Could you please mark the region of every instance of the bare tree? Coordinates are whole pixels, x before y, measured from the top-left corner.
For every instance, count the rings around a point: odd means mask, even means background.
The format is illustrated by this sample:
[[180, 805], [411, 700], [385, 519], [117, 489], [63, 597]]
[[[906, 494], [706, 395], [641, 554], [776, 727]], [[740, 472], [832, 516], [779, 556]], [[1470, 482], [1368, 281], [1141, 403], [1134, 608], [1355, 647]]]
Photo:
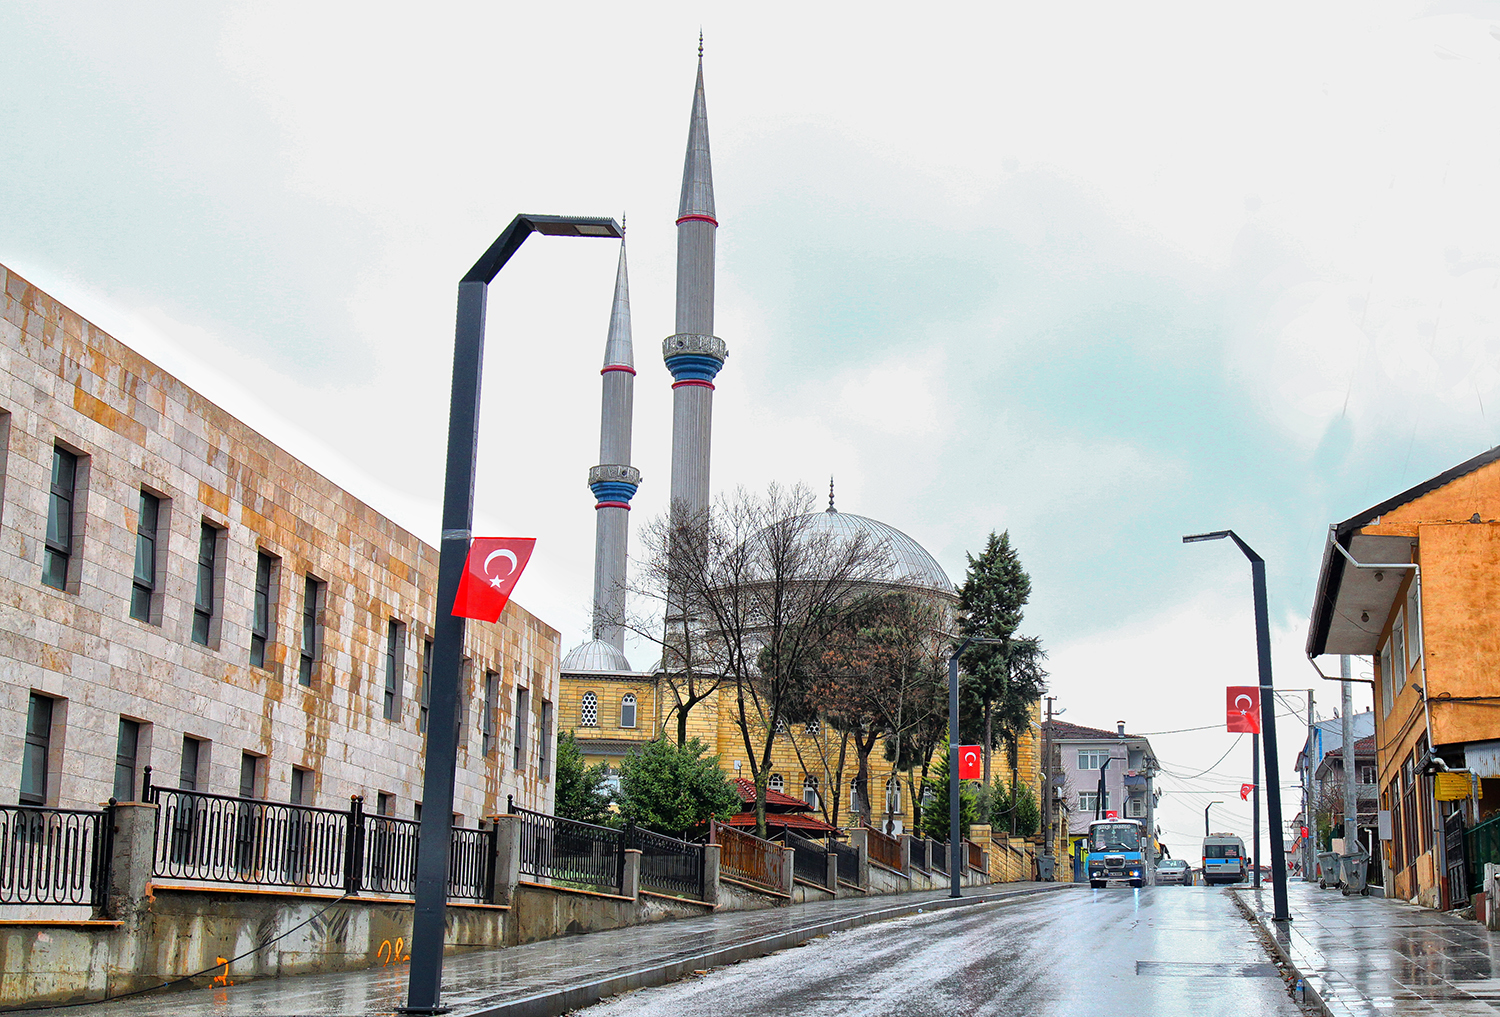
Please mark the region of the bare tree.
[[817, 524], [812, 493], [801, 485], [789, 489], [772, 484], [762, 496], [741, 489], [717, 502], [713, 511], [694, 516], [679, 505], [653, 531], [652, 547], [662, 555], [658, 580], [665, 592], [667, 620], [664, 641], [694, 648], [680, 658], [696, 662], [680, 678], [679, 704], [685, 703], [711, 680], [734, 696], [734, 722], [740, 734], [755, 789], [758, 832], [765, 834], [765, 800], [775, 744], [783, 724], [817, 716], [808, 698], [809, 676], [815, 673], [829, 631], [855, 594], [882, 580], [890, 564], [886, 549], [863, 533], [847, 538]]

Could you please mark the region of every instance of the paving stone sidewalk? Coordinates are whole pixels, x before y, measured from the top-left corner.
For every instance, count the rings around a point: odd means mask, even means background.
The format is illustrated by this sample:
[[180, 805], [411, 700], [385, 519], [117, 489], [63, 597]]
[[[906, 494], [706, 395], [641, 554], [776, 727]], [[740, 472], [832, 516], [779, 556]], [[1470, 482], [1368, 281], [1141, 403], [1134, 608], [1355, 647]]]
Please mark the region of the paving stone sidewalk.
[[1500, 1013], [1500, 933], [1490, 933], [1479, 923], [1397, 901], [1368, 897], [1344, 897], [1338, 890], [1321, 890], [1297, 879], [1288, 886], [1291, 923], [1274, 923], [1271, 886], [1256, 890], [1237, 887], [1234, 891], [1313, 990], [1327, 1013], [1336, 1017], [1391, 1017], [1395, 1015], [1495, 1016]]
[[[1071, 889], [1072, 884], [1011, 883], [965, 889], [962, 900], [949, 900], [946, 891], [848, 898], [759, 911], [727, 912], [504, 948], [451, 955], [445, 960], [443, 1002], [461, 1017], [550, 1017], [630, 989], [661, 984], [692, 972], [785, 949], [829, 933], [926, 910], [972, 905]], [[222, 988], [156, 993], [77, 1007], [36, 1011], [42, 1017], [66, 1014], [70, 1017], [287, 1017], [348, 1017], [391, 1014], [405, 1001], [407, 965], [372, 970], [263, 980]]]

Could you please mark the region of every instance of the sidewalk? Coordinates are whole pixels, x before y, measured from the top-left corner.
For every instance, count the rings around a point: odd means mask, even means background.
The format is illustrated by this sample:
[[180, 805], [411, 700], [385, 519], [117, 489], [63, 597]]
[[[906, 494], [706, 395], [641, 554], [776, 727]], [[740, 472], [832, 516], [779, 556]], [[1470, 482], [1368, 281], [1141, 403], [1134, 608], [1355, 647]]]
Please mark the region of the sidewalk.
[[[443, 1002], [461, 1017], [552, 1017], [620, 992], [665, 983], [697, 971], [775, 952], [833, 932], [914, 913], [1066, 890], [1074, 884], [1011, 883], [965, 889], [965, 897], [952, 901], [945, 891], [847, 898], [759, 911], [730, 912], [538, 942], [515, 947], [451, 955], [445, 959]], [[230, 987], [150, 994], [64, 1010], [37, 1011], [80, 1017], [175, 1017], [265, 1015], [337, 1017], [391, 1013], [405, 1002], [407, 964], [379, 969], [263, 980]]]
[[1307, 982], [1309, 1002], [1316, 998], [1331, 1017], [1362, 1015], [1496, 1015], [1500, 1010], [1500, 933], [1489, 933], [1482, 924], [1396, 901], [1365, 897], [1345, 897], [1335, 890], [1319, 890], [1316, 885], [1293, 880], [1288, 887], [1291, 922], [1278, 927], [1272, 920], [1272, 889], [1237, 888], [1233, 891], [1250, 910], [1287, 960]]

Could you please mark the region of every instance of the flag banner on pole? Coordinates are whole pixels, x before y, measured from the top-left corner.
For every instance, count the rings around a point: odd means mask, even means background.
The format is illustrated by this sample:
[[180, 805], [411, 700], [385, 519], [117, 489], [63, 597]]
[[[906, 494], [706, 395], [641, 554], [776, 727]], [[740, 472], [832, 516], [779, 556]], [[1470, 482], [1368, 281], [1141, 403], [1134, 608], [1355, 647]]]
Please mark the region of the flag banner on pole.
[[1227, 688], [1227, 730], [1231, 733], [1261, 733], [1260, 709], [1260, 690], [1258, 686], [1233, 686]]
[[958, 776], [960, 780], [982, 780], [982, 746], [974, 745], [959, 746], [959, 771]]
[[455, 616], [491, 622], [498, 621], [516, 584], [529, 561], [536, 538], [510, 538], [476, 537], [472, 541], [451, 613]]
[[1243, 800], [1247, 800], [1254, 791], [1254, 785], [1250, 783], [1242, 783], [1240, 790], [1240, 795]]

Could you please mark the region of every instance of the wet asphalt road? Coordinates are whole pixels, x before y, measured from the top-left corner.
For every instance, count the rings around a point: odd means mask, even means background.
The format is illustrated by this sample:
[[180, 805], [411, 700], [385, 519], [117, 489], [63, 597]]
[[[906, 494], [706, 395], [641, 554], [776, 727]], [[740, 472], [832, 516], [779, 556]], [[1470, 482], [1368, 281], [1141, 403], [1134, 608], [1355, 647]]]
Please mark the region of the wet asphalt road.
[[837, 933], [799, 947], [660, 988], [636, 991], [578, 1012], [579, 1017], [723, 1017], [813, 1017], [817, 1015], [929, 1015], [945, 1017], [1210, 1017], [1214, 1015], [1301, 1015], [1251, 925], [1223, 890], [1199, 886], [1067, 891], [1013, 902], [918, 915]]

